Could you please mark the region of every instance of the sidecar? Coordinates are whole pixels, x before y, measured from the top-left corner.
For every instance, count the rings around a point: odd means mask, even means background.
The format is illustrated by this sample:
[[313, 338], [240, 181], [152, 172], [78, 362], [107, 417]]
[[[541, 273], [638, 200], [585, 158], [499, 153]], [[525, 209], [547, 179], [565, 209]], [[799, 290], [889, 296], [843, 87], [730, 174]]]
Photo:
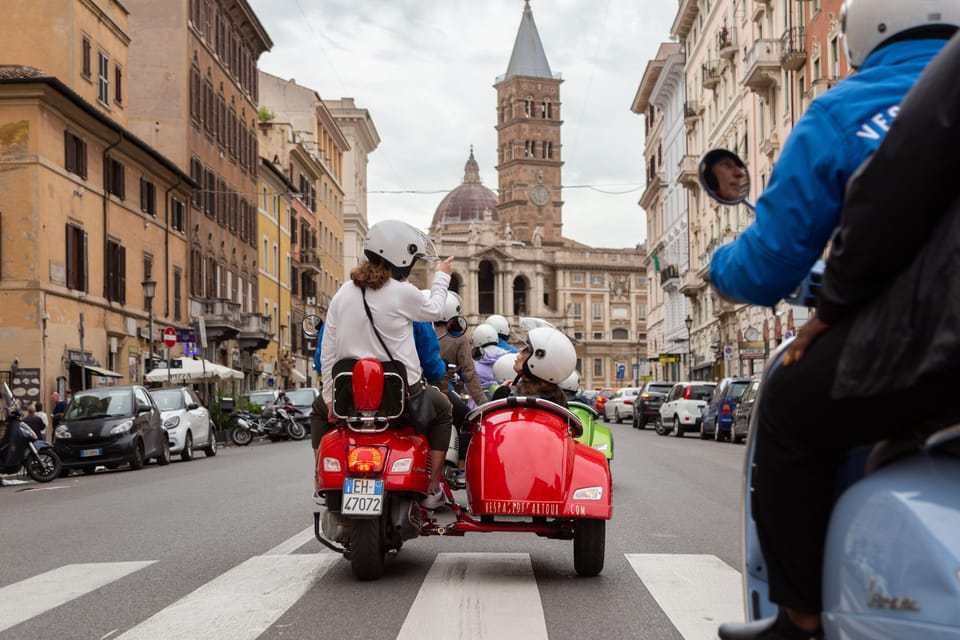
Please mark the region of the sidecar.
[[593, 408], [580, 402], [570, 401], [568, 405], [569, 410], [579, 418], [583, 426], [583, 434], [575, 440], [604, 453], [608, 463], [614, 458], [614, 444], [611, 430], [598, 421], [599, 413]]
[[583, 424], [574, 413], [552, 402], [534, 397], [509, 397], [482, 405], [467, 417], [474, 430], [466, 457], [468, 511], [459, 510], [457, 522], [452, 527], [457, 531], [508, 531], [529, 532], [553, 539], [574, 539], [574, 566], [579, 575], [598, 575], [604, 566], [605, 522], [612, 516], [612, 482], [605, 454], [577, 441], [583, 434]]

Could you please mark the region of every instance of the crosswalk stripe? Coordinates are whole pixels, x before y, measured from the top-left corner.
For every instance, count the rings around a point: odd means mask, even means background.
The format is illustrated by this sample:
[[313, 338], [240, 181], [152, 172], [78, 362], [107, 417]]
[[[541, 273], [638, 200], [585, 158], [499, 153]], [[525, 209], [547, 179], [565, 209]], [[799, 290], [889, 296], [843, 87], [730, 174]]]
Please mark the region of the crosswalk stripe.
[[[263, 555], [286, 555], [291, 553], [310, 541], [315, 539], [315, 534], [314, 525], [311, 526], [296, 534], [280, 544], [264, 553]], [[320, 552], [327, 549], [321, 546]]]
[[153, 560], [152, 561], [96, 563], [66, 565], [0, 589], [0, 632], [117, 580], [152, 564]]
[[504, 638], [523, 638], [527, 640], [547, 640], [543, 609], [529, 554], [523, 553], [439, 553], [431, 567], [398, 635], [397, 640], [427, 640], [457, 638], [463, 640], [498, 640]]
[[115, 640], [155, 640], [159, 638], [176, 638], [180, 640], [253, 640], [274, 623], [289, 607], [293, 606], [339, 557], [334, 554], [319, 553], [315, 554], [275, 555], [255, 556], [197, 589], [120, 636]]
[[713, 555], [653, 554], [625, 554], [629, 563], [662, 609], [685, 640], [715, 640], [718, 626], [722, 622], [742, 620], [744, 615], [740, 573]]

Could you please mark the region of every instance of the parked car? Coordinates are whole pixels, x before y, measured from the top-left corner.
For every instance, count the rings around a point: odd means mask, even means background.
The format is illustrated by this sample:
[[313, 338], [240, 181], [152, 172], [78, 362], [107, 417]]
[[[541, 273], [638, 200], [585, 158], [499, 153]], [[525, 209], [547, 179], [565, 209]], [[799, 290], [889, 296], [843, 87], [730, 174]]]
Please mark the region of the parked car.
[[634, 428], [644, 429], [647, 423], [656, 423], [659, 419], [659, 410], [663, 400], [673, 387], [674, 382], [652, 381], [647, 381], [642, 386], [633, 406], [633, 424]]
[[64, 413], [63, 420], [55, 431], [55, 450], [61, 459], [65, 473], [72, 469], [82, 469], [84, 473], [93, 473], [99, 464], [111, 469], [127, 463], [131, 469], [139, 469], [152, 457], [161, 465], [169, 464], [171, 456], [167, 434], [162, 426], [161, 411], [146, 389], [140, 385], [97, 388], [75, 392]]
[[604, 411], [604, 406], [607, 400], [613, 396], [616, 390], [607, 388], [598, 390], [595, 400], [595, 407], [594, 407], [599, 414], [603, 415]]
[[730, 440], [734, 411], [742, 395], [752, 380], [747, 377], [728, 377], [720, 380], [716, 387], [712, 396], [704, 408], [700, 432], [701, 439], [712, 437], [717, 441]]
[[185, 387], [151, 389], [149, 393], [161, 411], [162, 425], [166, 431], [172, 455], [179, 455], [183, 461], [193, 460], [195, 444], [201, 446], [206, 456], [211, 457], [216, 455], [217, 449], [214, 431], [211, 427], [209, 410], [202, 406], [194, 391]]
[[264, 390], [262, 391], [254, 391], [247, 395], [247, 400], [252, 403], [259, 405], [261, 409], [265, 407], [269, 404], [275, 403], [279, 395], [279, 391], [275, 390]]
[[677, 437], [682, 437], [686, 431], [698, 431], [700, 426], [701, 409], [713, 394], [716, 384], [712, 382], [680, 382], [675, 384], [664, 400], [660, 408], [660, 415], [655, 427], [657, 435], [666, 435], [671, 433]]
[[760, 380], [755, 377], [750, 383], [741, 397], [734, 412], [732, 432], [732, 440], [735, 444], [743, 441], [748, 437], [752, 415], [760, 386]]
[[625, 419], [632, 416], [633, 408], [633, 404], [639, 392], [639, 387], [626, 387], [618, 390], [604, 404], [603, 416], [606, 421], [614, 421], [621, 424]]

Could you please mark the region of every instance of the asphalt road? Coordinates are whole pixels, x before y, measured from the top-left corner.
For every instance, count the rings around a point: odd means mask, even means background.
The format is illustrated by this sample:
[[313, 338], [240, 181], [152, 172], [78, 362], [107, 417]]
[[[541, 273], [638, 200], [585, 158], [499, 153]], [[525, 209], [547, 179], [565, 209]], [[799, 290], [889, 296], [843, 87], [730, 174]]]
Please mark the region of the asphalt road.
[[526, 638], [637, 638], [655, 640], [712, 638], [717, 623], [730, 617], [741, 618], [739, 516], [744, 446], [700, 440], [692, 433], [681, 439], [633, 429], [628, 424], [614, 425], [614, 515], [607, 528], [605, 569], [598, 578], [578, 578], [573, 569], [572, 542], [542, 539], [530, 534], [468, 534], [462, 537], [409, 540], [378, 582], [355, 582], [347, 562], [312, 539], [312, 458], [309, 442], [258, 443], [246, 448], [226, 447], [215, 457], [135, 471], [121, 470], [0, 488], [0, 640], [16, 639], [253, 638], [271, 639]]

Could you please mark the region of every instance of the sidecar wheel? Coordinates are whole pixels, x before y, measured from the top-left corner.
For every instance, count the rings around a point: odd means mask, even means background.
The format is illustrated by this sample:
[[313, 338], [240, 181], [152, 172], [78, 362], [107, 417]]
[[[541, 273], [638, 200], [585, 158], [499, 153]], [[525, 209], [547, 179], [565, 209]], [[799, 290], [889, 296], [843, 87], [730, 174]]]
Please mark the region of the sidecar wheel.
[[603, 570], [605, 553], [605, 520], [597, 519], [582, 519], [575, 522], [574, 533], [574, 565], [578, 576], [591, 577], [598, 575]]
[[352, 528], [350, 536], [350, 554], [352, 571], [358, 580], [376, 580], [383, 576], [385, 556], [380, 534], [380, 518], [373, 519], [357, 519], [352, 521]]

